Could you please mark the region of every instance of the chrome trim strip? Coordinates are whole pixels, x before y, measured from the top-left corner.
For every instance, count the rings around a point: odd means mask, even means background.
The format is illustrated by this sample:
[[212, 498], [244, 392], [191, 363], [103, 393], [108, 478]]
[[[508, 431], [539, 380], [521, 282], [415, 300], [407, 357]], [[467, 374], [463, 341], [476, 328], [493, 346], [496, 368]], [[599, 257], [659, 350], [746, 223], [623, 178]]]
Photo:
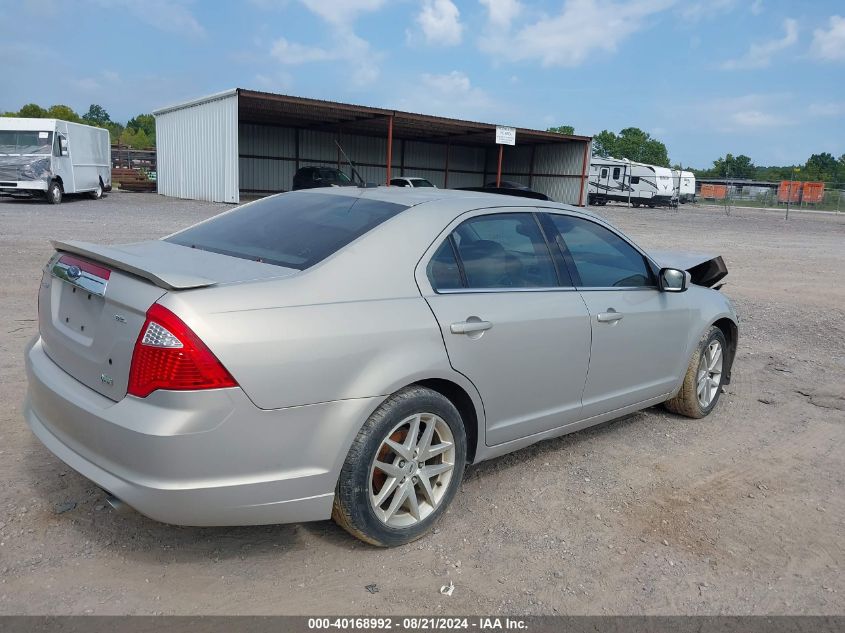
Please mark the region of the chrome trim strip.
[[575, 292], [577, 288], [571, 287], [533, 287], [521, 288], [523, 287], [509, 288], [463, 288], [435, 290], [435, 294], [477, 294], [506, 293], [517, 292], [521, 293], [528, 292]]
[[107, 287], [108, 281], [84, 271], [76, 278], [68, 277], [67, 271], [70, 266], [58, 261], [51, 268], [51, 275], [84, 291], [97, 296], [104, 296]]

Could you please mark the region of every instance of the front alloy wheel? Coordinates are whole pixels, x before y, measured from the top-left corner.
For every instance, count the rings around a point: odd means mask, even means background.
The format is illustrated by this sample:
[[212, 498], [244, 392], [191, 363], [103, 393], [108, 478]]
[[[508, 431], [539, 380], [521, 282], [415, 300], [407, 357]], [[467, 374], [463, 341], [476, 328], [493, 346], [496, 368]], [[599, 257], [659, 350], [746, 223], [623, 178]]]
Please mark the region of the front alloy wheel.
[[423, 536], [434, 524], [449, 505], [461, 482], [466, 461], [466, 432], [460, 415], [453, 403], [440, 393], [421, 386], [410, 386], [390, 396], [366, 421], [353, 442], [340, 473], [336, 488], [332, 518], [342, 527], [361, 540], [379, 546], [394, 546], [407, 543]]
[[730, 367], [725, 367], [726, 340], [723, 332], [717, 326], [711, 326], [700, 340], [689, 362], [685, 376], [678, 393], [664, 404], [669, 411], [692, 418], [701, 418], [709, 414], [717, 404], [722, 388], [725, 372]]
[[697, 395], [699, 403], [702, 408], [707, 408], [714, 400], [721, 385], [721, 378], [723, 362], [723, 354], [721, 344], [719, 340], [714, 339], [708, 344], [700, 358], [699, 366], [697, 376]]

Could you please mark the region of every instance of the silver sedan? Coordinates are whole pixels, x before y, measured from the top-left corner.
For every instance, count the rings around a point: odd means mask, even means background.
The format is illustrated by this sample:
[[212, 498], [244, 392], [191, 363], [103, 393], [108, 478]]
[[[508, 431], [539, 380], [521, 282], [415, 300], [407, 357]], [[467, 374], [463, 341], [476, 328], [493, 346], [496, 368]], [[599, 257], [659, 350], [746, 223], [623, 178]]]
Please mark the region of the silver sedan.
[[729, 377], [737, 342], [737, 317], [729, 300], [714, 287], [727, 272], [721, 258], [646, 252], [599, 217], [562, 204], [481, 193], [409, 188], [338, 188], [279, 194], [236, 208], [163, 239], [117, 246], [58, 240], [39, 288], [39, 334], [26, 349], [29, 388], [24, 410], [29, 427], [56, 456], [110, 493], [112, 502], [164, 522], [187, 525], [239, 525], [333, 519], [358, 538], [383, 547], [405, 543], [424, 535], [451, 503], [467, 465], [662, 403], [672, 412], [702, 418], [714, 408]]

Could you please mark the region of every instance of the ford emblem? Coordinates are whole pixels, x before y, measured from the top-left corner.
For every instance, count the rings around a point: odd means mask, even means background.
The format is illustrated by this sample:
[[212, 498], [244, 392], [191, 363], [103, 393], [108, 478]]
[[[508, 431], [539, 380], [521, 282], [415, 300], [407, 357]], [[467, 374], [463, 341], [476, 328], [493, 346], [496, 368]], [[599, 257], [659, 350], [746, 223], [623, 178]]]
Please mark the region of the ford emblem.
[[67, 268], [66, 273], [69, 278], [74, 280], [79, 278], [81, 275], [81, 270], [77, 265], [72, 265]]

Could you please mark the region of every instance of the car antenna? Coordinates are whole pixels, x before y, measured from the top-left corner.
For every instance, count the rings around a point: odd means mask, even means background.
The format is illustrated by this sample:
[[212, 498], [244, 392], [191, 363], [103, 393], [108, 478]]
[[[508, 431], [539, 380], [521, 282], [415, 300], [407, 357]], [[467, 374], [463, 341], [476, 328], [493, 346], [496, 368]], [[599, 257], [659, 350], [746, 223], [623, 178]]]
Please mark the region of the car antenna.
[[356, 177], [358, 181], [358, 186], [362, 188], [366, 188], [375, 187], [376, 185], [372, 183], [365, 182], [356, 168], [353, 162], [348, 157], [340, 143], [335, 139], [335, 143], [337, 147], [350, 167], [354, 177]]

